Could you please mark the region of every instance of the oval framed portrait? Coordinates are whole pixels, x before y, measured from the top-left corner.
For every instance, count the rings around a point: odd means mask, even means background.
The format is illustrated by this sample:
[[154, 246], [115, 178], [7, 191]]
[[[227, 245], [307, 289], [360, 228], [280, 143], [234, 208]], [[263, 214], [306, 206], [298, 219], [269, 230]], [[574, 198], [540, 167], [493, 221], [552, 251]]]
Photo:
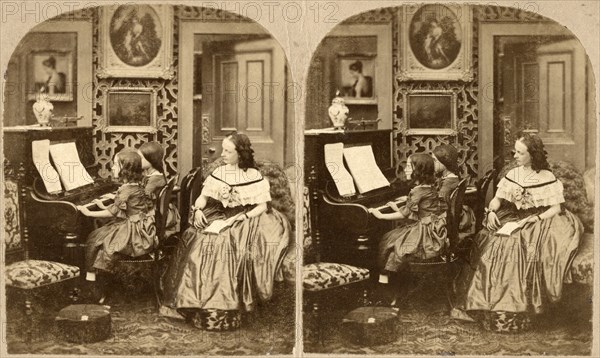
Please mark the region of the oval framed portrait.
[[100, 63], [97, 74], [99, 78], [116, 77], [158, 78], [171, 79], [175, 73], [172, 62], [172, 8], [168, 5], [113, 5], [101, 8], [101, 38], [99, 52]]
[[162, 31], [162, 25], [157, 13], [152, 7], [147, 5], [131, 6], [124, 5], [118, 7], [112, 16], [109, 29], [110, 43], [114, 52], [121, 61], [128, 65], [137, 67], [146, 65], [156, 58], [161, 47], [162, 41], [161, 37]]
[[398, 80], [459, 80], [470, 81], [473, 77], [471, 65], [471, 49], [472, 17], [471, 10], [468, 6], [452, 3], [445, 4], [407, 5], [399, 16], [403, 17], [397, 21], [400, 25], [401, 43], [399, 56], [401, 60], [401, 68], [398, 75]]
[[436, 70], [445, 68], [452, 64], [457, 58], [461, 48], [462, 30], [458, 21], [456, 14], [446, 6], [439, 4], [433, 5], [426, 5], [420, 8], [414, 15], [410, 24], [409, 42], [411, 50], [418, 61], [425, 67]]

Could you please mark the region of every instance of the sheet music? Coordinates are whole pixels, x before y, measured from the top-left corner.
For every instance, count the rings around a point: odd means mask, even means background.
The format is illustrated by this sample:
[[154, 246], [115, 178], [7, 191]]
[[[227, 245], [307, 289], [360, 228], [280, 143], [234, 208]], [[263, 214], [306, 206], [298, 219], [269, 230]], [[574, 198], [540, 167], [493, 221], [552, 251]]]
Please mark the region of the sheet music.
[[343, 143], [324, 144], [324, 157], [327, 168], [331, 175], [340, 195], [345, 196], [354, 195], [356, 192], [353, 179], [349, 172], [346, 169], [343, 163], [343, 149], [344, 151]]
[[390, 184], [377, 165], [375, 159], [371, 145], [366, 146], [360, 146], [348, 147], [343, 149], [343, 155], [358, 190], [361, 194], [369, 191], [388, 186], [390, 186]]
[[203, 232], [208, 233], [218, 234], [222, 231], [229, 226], [226, 220], [214, 220], [210, 225], [205, 228], [204, 228]]
[[32, 141], [32, 160], [42, 179], [47, 192], [53, 194], [58, 193], [62, 191], [59, 175], [50, 162], [50, 156], [49, 152], [50, 148], [50, 140], [44, 140]]
[[50, 145], [50, 153], [51, 155], [65, 190], [69, 191], [94, 182], [93, 178], [89, 174], [81, 162], [74, 142], [67, 143], [61, 143]]

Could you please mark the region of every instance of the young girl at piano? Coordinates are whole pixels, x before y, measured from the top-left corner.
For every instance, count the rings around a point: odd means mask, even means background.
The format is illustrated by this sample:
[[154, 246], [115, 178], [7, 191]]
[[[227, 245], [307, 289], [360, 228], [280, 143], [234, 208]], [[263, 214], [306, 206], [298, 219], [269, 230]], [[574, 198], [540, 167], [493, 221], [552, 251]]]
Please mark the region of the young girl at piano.
[[[434, 149], [432, 154], [434, 161], [435, 172], [437, 177], [437, 181], [436, 185], [439, 196], [447, 201], [448, 197], [457, 187], [461, 179], [458, 161], [458, 151], [453, 145], [443, 144]], [[463, 205], [463, 209], [459, 226], [459, 231], [462, 233], [474, 234], [475, 226], [475, 218], [473, 210], [468, 205]]]
[[98, 211], [90, 211], [87, 206], [78, 206], [79, 210], [86, 216], [100, 218], [113, 218], [108, 223], [93, 231], [87, 239], [86, 252], [86, 281], [96, 281], [96, 270], [111, 272], [118, 254], [135, 257], [150, 253], [156, 245], [156, 233], [153, 203], [147, 196], [141, 183], [142, 179], [142, 161], [140, 156], [136, 151], [127, 149], [115, 154], [112, 167], [113, 177], [118, 178], [123, 183], [116, 192], [114, 202], [105, 209]]
[[401, 272], [404, 266], [411, 258], [422, 259], [435, 258], [445, 246], [447, 241], [445, 216], [441, 215], [447, 210], [447, 204], [438, 194], [435, 186], [434, 163], [432, 156], [425, 154], [413, 154], [410, 158], [412, 165], [411, 177], [415, 185], [409, 194], [405, 205], [392, 213], [382, 213], [377, 209], [368, 209], [377, 219], [388, 220], [398, 220], [413, 217], [416, 221], [390, 231], [384, 235], [380, 243], [378, 261], [381, 271], [379, 282], [387, 285], [389, 274]]
[[[167, 183], [163, 162], [165, 151], [159, 142], [149, 142], [141, 145], [138, 151], [142, 161], [142, 167], [144, 176], [142, 180], [142, 184], [148, 197], [155, 201], [161, 190]], [[167, 219], [166, 232], [166, 237], [179, 231], [180, 214], [174, 204], [170, 203]]]

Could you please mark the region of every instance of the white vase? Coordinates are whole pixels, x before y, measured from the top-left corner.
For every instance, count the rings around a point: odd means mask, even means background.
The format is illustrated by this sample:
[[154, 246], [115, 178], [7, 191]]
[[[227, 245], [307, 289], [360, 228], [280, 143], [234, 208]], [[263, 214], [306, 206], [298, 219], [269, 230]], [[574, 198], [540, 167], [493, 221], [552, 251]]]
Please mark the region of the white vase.
[[48, 126], [53, 113], [53, 107], [52, 103], [48, 101], [48, 95], [44, 93], [40, 93], [37, 97], [37, 101], [33, 105], [33, 111], [36, 118], [38, 122], [41, 126]]
[[349, 113], [349, 109], [345, 104], [344, 98], [340, 97], [338, 92], [338, 95], [332, 100], [332, 104], [329, 108], [328, 113], [331, 120], [334, 128], [339, 129], [343, 129], [347, 118]]

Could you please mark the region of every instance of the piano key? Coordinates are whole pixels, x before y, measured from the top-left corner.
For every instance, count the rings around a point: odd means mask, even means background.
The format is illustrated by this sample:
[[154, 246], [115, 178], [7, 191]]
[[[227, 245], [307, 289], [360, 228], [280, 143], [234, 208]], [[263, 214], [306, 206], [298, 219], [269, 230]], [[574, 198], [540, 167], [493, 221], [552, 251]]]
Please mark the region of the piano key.
[[[406, 203], [407, 199], [407, 196], [402, 196], [389, 201], [395, 203], [396, 205], [401, 206]], [[387, 203], [384, 205], [380, 206], [375, 209], [380, 210], [387, 208], [391, 208]]]

